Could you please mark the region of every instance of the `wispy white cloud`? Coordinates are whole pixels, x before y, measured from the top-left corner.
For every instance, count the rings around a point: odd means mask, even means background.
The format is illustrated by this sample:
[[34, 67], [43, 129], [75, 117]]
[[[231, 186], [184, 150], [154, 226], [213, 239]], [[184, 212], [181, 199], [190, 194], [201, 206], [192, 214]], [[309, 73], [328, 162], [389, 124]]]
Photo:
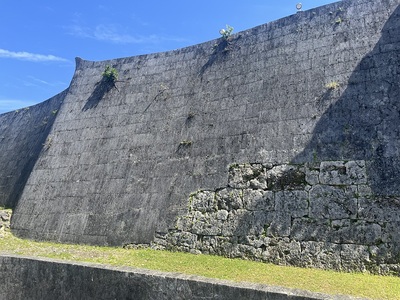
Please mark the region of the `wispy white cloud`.
[[36, 104], [37, 104], [37, 102], [31, 101], [17, 100], [5, 99], [1, 99], [0, 97], [0, 114], [16, 110], [26, 107]]
[[23, 79], [22, 81], [25, 86], [29, 86], [36, 87], [44, 86], [53, 87], [62, 86], [66, 85], [66, 83], [59, 81], [50, 82], [36, 77], [31, 75], [28, 75], [27, 78], [28, 80]]
[[113, 43], [122, 44], [138, 44], [148, 42], [154, 39], [152, 36], [148, 37], [134, 36], [130, 34], [124, 33], [119, 33], [117, 28], [113, 25], [98, 25], [92, 33], [93, 37], [98, 40], [103, 41], [108, 41]]
[[6, 58], [22, 60], [30, 61], [35, 62], [67, 62], [68, 60], [64, 58], [59, 57], [52, 55], [46, 55], [27, 52], [15, 52], [3, 49], [0, 48], [0, 58]]
[[146, 36], [140, 35], [134, 35], [129, 33], [123, 32], [124, 30], [115, 25], [107, 25], [101, 24], [94, 27], [87, 27], [76, 24], [68, 27], [69, 34], [82, 38], [86, 38], [93, 39], [100, 41], [109, 42], [117, 44], [135, 44], [158, 43], [164, 41], [170, 41], [183, 42], [187, 40], [175, 37], [169, 37], [161, 36], [154, 34]]
[[30, 75], [29, 74], [28, 78], [37, 83], [44, 85], [54, 85], [46, 81]]

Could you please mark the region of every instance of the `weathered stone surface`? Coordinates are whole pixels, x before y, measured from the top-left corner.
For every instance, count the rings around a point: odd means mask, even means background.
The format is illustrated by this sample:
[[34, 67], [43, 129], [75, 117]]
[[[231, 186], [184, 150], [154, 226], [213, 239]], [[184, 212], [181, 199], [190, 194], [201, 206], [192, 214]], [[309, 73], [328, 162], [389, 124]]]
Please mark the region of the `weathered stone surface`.
[[164, 300], [171, 299], [182, 300], [186, 299], [201, 300], [211, 299], [222, 300], [234, 299], [243, 300], [251, 299], [256, 300], [266, 299], [275, 300], [295, 299], [302, 300], [337, 300], [351, 300], [353, 297], [329, 295], [285, 288], [273, 287], [259, 284], [241, 283], [235, 283], [221, 280], [209, 279], [197, 276], [129, 268], [112, 268], [94, 264], [74, 263], [67, 263], [55, 260], [44, 259], [36, 260], [30, 258], [7, 256], [0, 256], [0, 282], [2, 282], [0, 299], [17, 300], [27, 299], [40, 300], [66, 299], [70, 300], [79, 299], [125, 299], [150, 300], [155, 299]]
[[328, 162], [322, 162], [321, 164], [319, 180], [321, 184], [340, 185], [361, 184], [365, 184], [367, 181], [365, 165], [365, 161], [350, 161], [346, 163], [339, 161], [332, 161]]
[[6, 233], [10, 230], [10, 221], [11, 215], [10, 210], [1, 209], [0, 207], [0, 238], [4, 237]]
[[329, 219], [333, 219], [356, 218], [358, 209], [357, 203], [356, 190], [354, 186], [342, 186], [338, 187], [334, 186], [330, 186], [316, 185], [310, 191], [310, 217], [314, 218]]
[[52, 145], [52, 137], [49, 132], [55, 120], [61, 105], [67, 93], [67, 90], [40, 104], [0, 115], [0, 206], [4, 206], [12, 208], [16, 206], [32, 170], [41, 152], [46, 152]]
[[199, 193], [194, 194], [196, 195], [191, 196], [191, 201], [190, 205], [191, 205], [190, 209], [199, 211], [204, 213], [207, 212], [212, 212], [216, 210], [217, 208], [217, 204], [215, 196], [215, 193], [207, 191], [203, 191]]
[[329, 234], [331, 230], [329, 225], [329, 220], [317, 218], [318, 219], [306, 218], [298, 218], [293, 220], [293, 223], [291, 233], [291, 237], [296, 240], [303, 241], [327, 241]]
[[[232, 166], [230, 167], [231, 171], [229, 174], [228, 183], [229, 186], [233, 188], [244, 188], [249, 187], [252, 182], [257, 179], [262, 171], [262, 167], [263, 166], [259, 165], [252, 166], [244, 164], [242, 168], [237, 168], [236, 166]], [[262, 183], [263, 182], [265, 182], [265, 176], [261, 176]]]
[[[222, 255], [291, 265], [351, 271], [367, 271], [379, 273], [395, 272], [400, 256], [400, 231], [399, 202], [397, 198], [387, 199], [365, 193], [360, 197], [359, 190], [367, 190], [368, 184], [363, 176], [350, 176], [349, 174], [361, 174], [365, 164], [361, 161], [337, 161], [333, 162], [321, 162], [319, 167], [310, 164], [261, 167], [257, 164], [244, 164], [231, 167], [229, 178], [235, 177], [235, 186], [216, 188], [215, 197], [213, 191], [200, 191], [191, 195], [189, 199], [190, 205], [186, 213], [176, 219], [176, 227], [153, 242], [152, 247]], [[249, 182], [254, 179], [254, 174], [268, 174], [272, 169], [274, 174], [285, 176], [285, 170], [301, 170], [302, 174], [309, 174], [322, 179], [296, 185], [291, 188], [284, 184], [254, 187], [250, 188]], [[193, 199], [206, 199], [199, 202], [208, 204], [193, 205]], [[337, 171], [340, 167], [346, 169], [341, 178]], [[251, 176], [235, 176], [238, 174], [251, 174]], [[278, 175], [274, 175], [275, 182], [279, 182]], [[217, 201], [218, 205], [208, 205]]]
[[297, 265], [308, 267], [314, 267], [326, 269], [342, 270], [341, 253], [341, 245], [332, 243], [324, 242], [308, 241], [306, 242], [301, 242], [302, 251], [301, 254], [301, 259], [297, 260]]
[[271, 211], [275, 209], [275, 196], [273, 192], [269, 191], [265, 191], [262, 189], [247, 189], [243, 190], [243, 201], [244, 205], [243, 205], [245, 209], [255, 211], [253, 210], [258, 210]]
[[309, 215], [309, 193], [306, 191], [300, 191], [297, 190], [293, 191], [280, 191], [275, 193], [275, 211], [286, 212], [284, 213], [290, 214], [291, 217], [295, 218], [307, 216]]
[[8, 212], [3, 210], [0, 210], [0, 221], [5, 222], [9, 221], [10, 220], [10, 216]]
[[282, 165], [280, 166], [276, 166], [267, 172], [268, 182], [269, 188], [273, 190], [290, 189], [303, 189], [306, 183], [305, 176], [306, 176], [297, 166], [289, 165]]
[[[100, 62], [77, 60], [76, 70], [69, 89], [46, 103], [22, 112], [0, 115], [0, 202], [13, 206], [18, 202], [12, 222], [14, 233], [27, 238], [108, 245], [147, 244], [154, 242], [154, 246], [266, 260], [284, 264], [307, 265], [312, 259], [315, 266], [377, 270], [372, 266], [385, 265], [385, 269], [396, 270], [400, 251], [399, 220], [400, 173], [399, 62], [399, 25], [400, 9], [398, 0], [345, 0], [291, 16], [233, 35], [228, 50], [224, 40], [220, 39], [178, 50]], [[101, 75], [108, 64], [117, 69], [121, 80], [115, 88], [105, 85]], [[354, 245], [354, 254], [349, 246], [340, 252], [347, 257], [338, 261], [336, 251], [343, 245]], [[311, 256], [312, 250], [301, 245], [312, 245], [324, 254]]]
[[218, 204], [218, 208], [228, 210], [239, 209], [244, 207], [243, 200], [243, 192], [244, 191], [236, 189], [227, 188], [217, 191], [216, 193], [216, 199]]
[[305, 177], [306, 182], [310, 185], [318, 185], [316, 184], [320, 183], [319, 178], [319, 169], [315, 169], [307, 168], [306, 174]]
[[341, 251], [341, 262], [343, 270], [353, 270], [362, 272], [367, 270], [367, 268], [370, 262], [370, 256], [368, 251], [368, 247], [363, 245], [347, 244], [343, 244]]

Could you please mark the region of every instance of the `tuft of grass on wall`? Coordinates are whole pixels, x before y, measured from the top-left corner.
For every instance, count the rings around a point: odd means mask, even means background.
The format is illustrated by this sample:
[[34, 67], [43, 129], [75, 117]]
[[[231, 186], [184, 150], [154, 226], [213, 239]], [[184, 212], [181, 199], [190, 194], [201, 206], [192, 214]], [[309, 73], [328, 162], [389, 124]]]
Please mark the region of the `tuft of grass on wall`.
[[340, 84], [336, 81], [332, 81], [330, 82], [325, 85], [326, 89], [330, 90], [334, 90], [339, 88], [340, 86]]

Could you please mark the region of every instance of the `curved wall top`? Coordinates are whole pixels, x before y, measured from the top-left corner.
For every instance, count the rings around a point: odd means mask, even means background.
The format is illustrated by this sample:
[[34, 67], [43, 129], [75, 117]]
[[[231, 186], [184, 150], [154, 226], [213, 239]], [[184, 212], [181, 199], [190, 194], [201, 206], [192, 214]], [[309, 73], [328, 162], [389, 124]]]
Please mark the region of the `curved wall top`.
[[43, 146], [46, 142], [47, 136], [55, 119], [61, 104], [68, 90], [66, 90], [48, 100], [36, 105], [0, 115], [0, 206], [11, 207], [15, 207], [39, 155], [42, 150]]
[[[229, 165], [242, 162], [283, 163], [343, 159], [364, 159], [380, 165], [379, 158], [394, 165], [399, 151], [396, 113], [399, 85], [398, 0], [355, 0], [340, 2], [303, 12], [233, 35], [229, 41], [219, 39], [179, 50], [100, 62], [77, 60], [76, 71], [48, 138], [52, 141], [40, 155], [27, 182], [12, 219], [12, 228], [19, 235], [32, 238], [99, 244], [149, 243], [157, 232], [165, 232], [176, 217], [185, 211], [190, 193], [200, 189], [213, 189], [226, 185]], [[102, 80], [102, 74], [107, 64], [119, 70], [119, 80], [113, 87]], [[376, 180], [377, 192], [384, 172], [371, 170], [370, 174]], [[394, 180], [383, 191], [392, 195], [400, 190]], [[329, 88], [329, 84], [337, 83], [339, 87]], [[379, 120], [379, 126], [370, 120]], [[384, 129], [394, 129], [387, 134]], [[362, 101], [368, 94], [367, 103]]]

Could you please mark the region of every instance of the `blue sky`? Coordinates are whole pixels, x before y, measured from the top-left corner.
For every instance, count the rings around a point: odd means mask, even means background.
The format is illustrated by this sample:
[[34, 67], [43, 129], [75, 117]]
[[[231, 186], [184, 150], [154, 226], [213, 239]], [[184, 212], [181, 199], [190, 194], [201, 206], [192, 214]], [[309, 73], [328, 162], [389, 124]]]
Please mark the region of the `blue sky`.
[[337, 1], [321, 0], [258, 0], [236, 1], [217, 0], [187, 1], [180, 0], [160, 1], [151, 0], [143, 1], [121, 0], [107, 1], [71, 0], [67, 1], [31, 0], [9, 1], [3, 0], [0, 12], [0, 114], [41, 102], [59, 93], [69, 86], [75, 67], [75, 57], [96, 61], [172, 50], [200, 43], [220, 37], [219, 30], [228, 24], [234, 28], [235, 33], [296, 13], [296, 3], [302, 2], [303, 10], [309, 9]]

